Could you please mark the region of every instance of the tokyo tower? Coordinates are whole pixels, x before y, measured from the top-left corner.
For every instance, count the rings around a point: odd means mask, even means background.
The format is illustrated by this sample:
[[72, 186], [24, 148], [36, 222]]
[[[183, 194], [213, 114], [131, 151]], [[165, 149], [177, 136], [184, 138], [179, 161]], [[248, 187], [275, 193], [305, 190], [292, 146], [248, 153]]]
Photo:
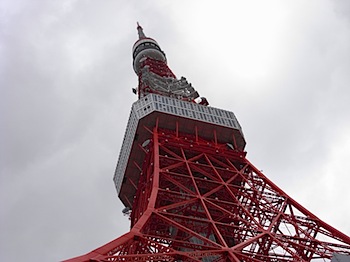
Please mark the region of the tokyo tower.
[[84, 255], [68, 260], [72, 262], [85, 261], [199, 261], [211, 262], [228, 261], [244, 262], [270, 261], [350, 261], [350, 237], [342, 233], [321, 220], [289, 196], [247, 160], [244, 149], [246, 142], [240, 125], [232, 112], [208, 106], [208, 100], [202, 97], [184, 77], [178, 79], [167, 65], [166, 55], [155, 40], [145, 36], [142, 28], [139, 24], [137, 28], [139, 37], [133, 47], [133, 67], [139, 81], [137, 89], [132, 89], [139, 97], [132, 107], [114, 177], [115, 186], [120, 199], [125, 206], [124, 213], [130, 216], [131, 228], [129, 232], [110, 242]]

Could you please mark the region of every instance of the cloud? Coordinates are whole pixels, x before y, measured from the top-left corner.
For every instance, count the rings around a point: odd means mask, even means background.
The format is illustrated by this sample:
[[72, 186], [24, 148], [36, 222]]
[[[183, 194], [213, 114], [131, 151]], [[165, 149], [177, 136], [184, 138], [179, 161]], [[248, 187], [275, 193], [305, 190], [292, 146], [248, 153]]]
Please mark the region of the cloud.
[[116, 195], [112, 179], [132, 102], [136, 100], [130, 89], [137, 85], [137, 77], [132, 70], [131, 48], [137, 36], [135, 28], [136, 21], [140, 21], [148, 35], [156, 39], [167, 54], [169, 65], [178, 77], [184, 75], [203, 96], [207, 97], [212, 106], [234, 111], [243, 128], [247, 142], [248, 158], [281, 188], [317, 215], [345, 233], [349, 234], [348, 218], [350, 214], [341, 204], [350, 200], [345, 185], [349, 184], [346, 159], [349, 155], [349, 115], [350, 27], [346, 1], [291, 1], [282, 3], [278, 1], [226, 2], [221, 5], [200, 1], [129, 3], [118, 1], [62, 1], [56, 2], [28, 1], [2, 1], [0, 8], [0, 55], [0, 83], [1, 169], [0, 198], [4, 199], [0, 216], [0, 259], [6, 261], [60, 260], [85, 253], [117, 237], [129, 229], [129, 220], [121, 214], [122, 205]]

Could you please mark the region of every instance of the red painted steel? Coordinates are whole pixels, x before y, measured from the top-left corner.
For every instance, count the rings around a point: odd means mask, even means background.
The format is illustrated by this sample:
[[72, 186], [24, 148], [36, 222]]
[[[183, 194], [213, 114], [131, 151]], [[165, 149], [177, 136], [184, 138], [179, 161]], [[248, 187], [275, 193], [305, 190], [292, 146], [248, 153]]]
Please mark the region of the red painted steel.
[[[142, 68], [147, 67], [149, 71], [161, 77], [164, 77], [176, 79], [176, 77], [174, 74], [164, 61], [159, 61], [155, 59], [148, 57], [143, 61], [142, 60], [140, 67]], [[162, 93], [160, 93], [156, 91], [150, 86], [142, 81], [142, 72], [140, 72], [139, 75], [139, 84], [138, 89], [139, 99], [141, 94], [155, 93], [156, 94], [165, 95]]]
[[295, 201], [273, 183], [246, 159], [244, 153], [230, 149], [226, 145], [204, 140], [188, 134], [178, 134], [174, 131], [153, 129], [153, 140], [147, 147], [147, 156], [145, 160], [131, 217], [131, 232], [87, 254], [67, 261], [248, 261], [329, 261], [334, 253], [350, 254], [350, 238], [322, 221]]
[[[178, 125], [185, 125], [186, 121], [177, 121], [175, 130], [159, 129], [158, 118], [152, 130], [143, 125], [143, 131], [151, 133], [152, 140], [146, 146], [141, 140], [138, 149], [145, 157], [142, 166], [134, 163], [141, 172], [138, 182], [129, 179], [127, 184], [136, 194], [133, 200], [126, 198], [126, 203], [132, 207], [130, 232], [85, 255], [67, 260], [71, 262], [94, 261], [203, 261], [207, 262], [234, 261], [256, 262], [261, 261], [330, 261], [334, 252], [350, 255], [350, 238], [322, 221], [290, 197], [272, 182], [246, 159], [243, 147], [239, 150], [235, 136], [227, 144], [220, 140], [214, 126], [213, 141], [200, 137], [197, 125], [191, 134], [182, 134]], [[149, 71], [160, 77], [176, 78], [163, 60], [159, 61], [150, 57], [145, 57], [136, 67], [143, 69], [146, 65]], [[156, 90], [141, 81], [142, 69], [139, 74], [139, 94], [146, 95]], [[144, 39], [142, 28], [138, 26], [140, 39]], [[153, 52], [143, 51], [147, 55]], [[142, 120], [149, 120], [148, 116]]]

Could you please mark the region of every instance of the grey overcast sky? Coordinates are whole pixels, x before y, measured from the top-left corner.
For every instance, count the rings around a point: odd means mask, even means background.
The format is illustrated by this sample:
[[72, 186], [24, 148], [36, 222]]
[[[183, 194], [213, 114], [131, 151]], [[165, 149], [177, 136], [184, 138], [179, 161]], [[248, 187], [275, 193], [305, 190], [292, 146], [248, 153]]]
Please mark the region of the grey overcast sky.
[[132, 69], [131, 47], [137, 38], [136, 21], [140, 22], [146, 34], [156, 39], [166, 53], [170, 67], [178, 77], [185, 76], [202, 96], [206, 96], [212, 106], [233, 111], [242, 125], [247, 142], [248, 159], [291, 196], [323, 220], [345, 233], [350, 233], [350, 0], [225, 1], [179, 0], [175, 1], [67, 0], [54, 1], [34, 0], [1, 0], [0, 5], [0, 173], [0, 261], [57, 261], [86, 253], [129, 230], [129, 220], [120, 213], [123, 207], [116, 194], [112, 179], [131, 106], [137, 98], [130, 90], [137, 85], [137, 78]]

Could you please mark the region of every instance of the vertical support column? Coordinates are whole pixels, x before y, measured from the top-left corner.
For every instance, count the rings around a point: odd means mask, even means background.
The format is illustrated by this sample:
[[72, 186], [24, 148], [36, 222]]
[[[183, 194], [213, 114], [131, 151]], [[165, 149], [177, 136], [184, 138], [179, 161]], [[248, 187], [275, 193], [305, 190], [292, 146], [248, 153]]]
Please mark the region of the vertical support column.
[[217, 147], [217, 134], [216, 129], [213, 130], [214, 136], [215, 147], [216, 145]]
[[[158, 194], [159, 184], [159, 170], [160, 166], [159, 161], [159, 150], [158, 129], [158, 118], [156, 125], [153, 129], [153, 138], [152, 148], [150, 153], [153, 154], [151, 162], [147, 164], [148, 173], [147, 171], [148, 181], [144, 181], [147, 183], [147, 191], [149, 194], [144, 212], [132, 228], [131, 231], [135, 233], [139, 234], [143, 228], [149, 220], [154, 210]], [[140, 188], [137, 189], [140, 190]]]
[[235, 135], [233, 132], [232, 136], [234, 145], [234, 149], [237, 150], [238, 147], [237, 146], [236, 137], [235, 139]]
[[177, 120], [176, 122], [176, 138], [180, 137], [179, 136], [179, 124]]
[[159, 185], [159, 168], [160, 170], [159, 161], [159, 148], [158, 131], [157, 127], [154, 127], [153, 132], [153, 153], [154, 155], [153, 160], [154, 158], [153, 166], [154, 164], [153, 170], [153, 174], [152, 181], [150, 181], [152, 184], [152, 189], [149, 202], [148, 208], [151, 208], [153, 212], [155, 206]]

